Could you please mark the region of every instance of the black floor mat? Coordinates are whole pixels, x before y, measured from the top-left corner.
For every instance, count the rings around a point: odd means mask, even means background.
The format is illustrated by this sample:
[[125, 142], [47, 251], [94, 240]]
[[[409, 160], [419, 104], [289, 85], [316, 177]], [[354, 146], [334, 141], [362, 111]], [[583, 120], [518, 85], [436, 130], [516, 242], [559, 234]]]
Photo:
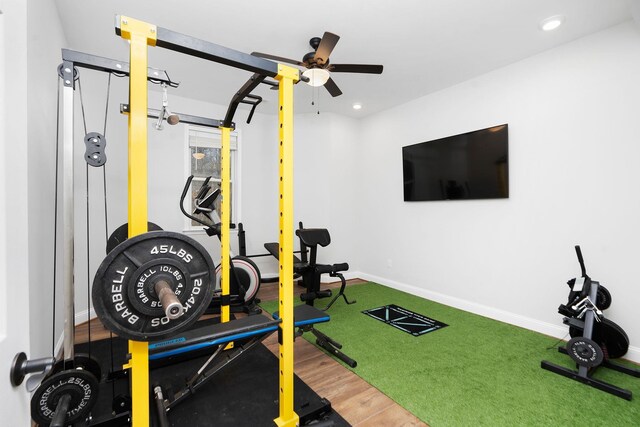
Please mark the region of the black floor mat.
[[[226, 367], [192, 396], [174, 407], [169, 413], [170, 424], [175, 427], [186, 426], [274, 426], [273, 419], [278, 416], [278, 359], [264, 345], [259, 344], [237, 360]], [[150, 375], [150, 385], [161, 384], [166, 397], [182, 388], [186, 378], [192, 375], [206, 360], [208, 356], [204, 355], [196, 358], [167, 366], [152, 369]], [[117, 380], [101, 383], [99, 401], [92, 413], [95, 421], [108, 417], [112, 410], [113, 396], [128, 394], [128, 378], [122, 378]], [[321, 405], [321, 397], [296, 376], [294, 384], [295, 395], [294, 404], [295, 411], [300, 415], [310, 408]], [[111, 345], [108, 339], [91, 343], [91, 355], [102, 364], [103, 380], [111, 368]], [[127, 350], [127, 341], [115, 337], [113, 343], [114, 365], [117, 369], [123, 363]], [[334, 411], [328, 415], [327, 419], [333, 420], [336, 426], [350, 426], [341, 416]], [[157, 425], [154, 400], [150, 397], [150, 425]], [[89, 349], [87, 343], [75, 347], [77, 352], [87, 353]]]
[[442, 328], [449, 325], [422, 315], [392, 304], [367, 310], [362, 311], [362, 313], [414, 336], [420, 336], [425, 334]]

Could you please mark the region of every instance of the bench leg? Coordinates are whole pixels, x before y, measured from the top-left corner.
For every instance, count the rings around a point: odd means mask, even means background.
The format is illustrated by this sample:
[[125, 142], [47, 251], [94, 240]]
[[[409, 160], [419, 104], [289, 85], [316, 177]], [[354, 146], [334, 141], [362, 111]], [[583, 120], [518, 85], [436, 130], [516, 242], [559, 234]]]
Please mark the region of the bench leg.
[[354, 368], [357, 366], [357, 362], [349, 357], [338, 349], [342, 349], [342, 345], [321, 332], [314, 328], [310, 330], [316, 337], [316, 344], [327, 351], [335, 357], [342, 361], [346, 364], [352, 368]]

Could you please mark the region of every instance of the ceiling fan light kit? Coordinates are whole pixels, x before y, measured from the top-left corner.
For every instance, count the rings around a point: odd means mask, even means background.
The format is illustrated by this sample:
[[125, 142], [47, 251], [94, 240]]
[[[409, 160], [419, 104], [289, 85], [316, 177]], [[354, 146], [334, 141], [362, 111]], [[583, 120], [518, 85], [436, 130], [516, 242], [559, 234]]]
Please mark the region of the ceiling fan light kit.
[[323, 86], [327, 82], [330, 77], [330, 73], [326, 69], [318, 68], [312, 68], [304, 71], [302, 74], [310, 80], [306, 83], [309, 85], [315, 87]]
[[331, 73], [352, 73], [381, 74], [383, 70], [383, 65], [353, 64], [330, 64], [329, 57], [340, 38], [338, 35], [329, 32], [325, 32], [322, 38], [314, 37], [309, 40], [309, 44], [315, 50], [304, 55], [301, 61], [259, 52], [253, 52], [252, 55], [276, 61], [295, 65], [306, 68], [302, 75], [309, 78], [308, 84], [314, 87], [324, 86], [327, 91], [334, 97], [341, 96], [342, 92], [331, 77]]

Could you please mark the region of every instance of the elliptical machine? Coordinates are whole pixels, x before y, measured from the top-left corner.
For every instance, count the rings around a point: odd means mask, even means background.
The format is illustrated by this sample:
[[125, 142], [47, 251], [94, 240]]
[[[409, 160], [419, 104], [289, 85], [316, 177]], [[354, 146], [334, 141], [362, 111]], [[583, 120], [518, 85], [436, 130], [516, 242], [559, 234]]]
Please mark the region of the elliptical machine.
[[567, 282], [570, 290], [567, 304], [561, 304], [557, 311], [564, 316], [563, 323], [569, 326], [569, 333], [571, 338], [566, 345], [558, 348], [560, 352], [567, 354], [576, 362], [578, 370], [573, 370], [545, 361], [540, 362], [542, 368], [588, 385], [627, 400], [632, 400], [632, 392], [592, 377], [593, 372], [601, 366], [636, 377], [640, 377], [640, 371], [612, 362], [611, 359], [619, 358], [625, 355], [629, 346], [629, 339], [622, 328], [610, 320], [604, 317], [602, 311], [608, 308], [611, 303], [611, 295], [607, 289], [598, 282], [591, 279], [587, 274], [580, 247], [575, 245], [576, 254], [581, 267], [581, 277], [572, 279]]
[[[256, 264], [246, 256], [235, 256], [231, 253], [230, 286], [229, 304], [231, 312], [243, 312], [251, 315], [262, 313], [261, 308], [257, 305], [260, 301], [256, 298], [261, 282], [260, 272]], [[204, 226], [205, 233], [210, 236], [217, 236], [220, 240], [220, 219], [214, 205], [220, 194], [220, 189], [216, 188], [211, 191], [212, 187], [209, 183], [211, 177], [207, 177], [203, 183], [194, 200], [194, 209], [191, 215], [184, 209], [184, 201], [193, 181], [194, 176], [192, 174], [187, 180], [180, 199], [180, 209], [186, 217]], [[216, 283], [214, 295], [206, 313], [219, 313], [223, 300], [221, 293], [221, 276], [220, 272], [221, 266], [217, 264], [216, 271]]]

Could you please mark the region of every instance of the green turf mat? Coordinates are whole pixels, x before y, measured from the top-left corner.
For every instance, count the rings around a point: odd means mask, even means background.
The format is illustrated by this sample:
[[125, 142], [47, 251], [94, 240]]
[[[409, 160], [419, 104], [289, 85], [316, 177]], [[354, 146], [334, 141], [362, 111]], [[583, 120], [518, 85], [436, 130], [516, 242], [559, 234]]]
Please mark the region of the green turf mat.
[[[546, 360], [572, 369], [574, 365], [568, 357], [557, 352], [556, 347], [546, 350], [558, 340], [538, 333], [456, 309], [373, 283], [347, 287], [349, 298], [357, 300], [357, 304], [347, 305], [339, 301], [327, 312], [332, 316], [329, 323], [319, 325], [318, 329], [342, 343], [344, 352], [359, 363], [353, 371], [431, 426], [636, 426], [640, 425], [640, 379], [601, 368], [594, 377], [633, 391], [634, 401], [627, 401], [542, 369], [539, 362]], [[361, 311], [393, 303], [450, 325], [436, 333], [414, 337], [365, 315]], [[261, 304], [268, 313], [276, 310], [276, 301]]]

